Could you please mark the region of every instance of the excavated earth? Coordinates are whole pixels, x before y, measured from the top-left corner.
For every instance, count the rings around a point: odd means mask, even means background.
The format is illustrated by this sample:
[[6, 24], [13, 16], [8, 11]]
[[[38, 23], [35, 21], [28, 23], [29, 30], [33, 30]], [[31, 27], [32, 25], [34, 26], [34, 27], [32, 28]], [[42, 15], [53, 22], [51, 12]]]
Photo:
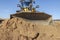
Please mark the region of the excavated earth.
[[15, 17], [15, 18], [4, 20], [0, 25], [0, 40], [60, 40], [60, 22], [53, 22], [53, 23], [48, 25], [40, 24], [32, 22], [31, 21], [26, 19], [20, 18]]

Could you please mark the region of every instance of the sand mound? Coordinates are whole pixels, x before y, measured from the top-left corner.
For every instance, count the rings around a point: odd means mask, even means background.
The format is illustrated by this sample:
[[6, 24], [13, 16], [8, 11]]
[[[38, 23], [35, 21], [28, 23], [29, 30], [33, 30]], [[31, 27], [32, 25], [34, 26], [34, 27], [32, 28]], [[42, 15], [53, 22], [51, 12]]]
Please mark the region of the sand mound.
[[45, 25], [32, 23], [29, 21], [25, 19], [19, 18], [14, 18], [7, 20], [3, 21], [1, 25], [0, 26], [0, 40], [60, 40], [56, 38], [58, 37], [58, 32], [56, 28], [57, 27], [55, 27], [52, 25]]

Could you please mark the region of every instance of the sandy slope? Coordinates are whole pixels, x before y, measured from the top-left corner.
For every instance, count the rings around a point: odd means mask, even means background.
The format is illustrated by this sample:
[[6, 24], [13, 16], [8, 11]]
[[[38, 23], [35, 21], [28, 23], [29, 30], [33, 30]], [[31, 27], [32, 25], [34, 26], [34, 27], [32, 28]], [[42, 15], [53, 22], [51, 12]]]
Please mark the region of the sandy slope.
[[33, 22], [33, 23], [25, 19], [19, 18], [13, 18], [11, 19], [10, 19], [3, 21], [1, 25], [0, 26], [0, 40], [60, 40], [60, 33], [59, 35], [60, 31], [59, 32], [60, 28], [60, 27], [56, 27], [59, 26], [60, 22], [59, 24], [56, 23], [56, 21], [54, 25], [49, 25], [37, 24]]

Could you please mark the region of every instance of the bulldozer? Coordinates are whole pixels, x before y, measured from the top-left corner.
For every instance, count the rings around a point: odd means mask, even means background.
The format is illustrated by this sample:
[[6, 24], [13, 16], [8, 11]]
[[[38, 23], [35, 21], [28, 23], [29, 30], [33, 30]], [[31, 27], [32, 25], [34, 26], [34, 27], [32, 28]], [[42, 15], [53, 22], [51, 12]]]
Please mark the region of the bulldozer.
[[35, 4], [35, 0], [20, 0], [19, 2], [21, 3], [16, 6], [20, 8], [20, 10], [16, 11], [16, 13], [15, 14], [11, 14], [10, 17], [11, 18], [17, 17], [26, 19], [31, 20], [41, 20], [46, 21], [47, 20], [49, 22], [53, 21], [52, 20], [52, 16], [43, 12], [39, 12], [35, 9], [40, 7], [39, 6], [38, 4], [35, 8], [34, 6]]

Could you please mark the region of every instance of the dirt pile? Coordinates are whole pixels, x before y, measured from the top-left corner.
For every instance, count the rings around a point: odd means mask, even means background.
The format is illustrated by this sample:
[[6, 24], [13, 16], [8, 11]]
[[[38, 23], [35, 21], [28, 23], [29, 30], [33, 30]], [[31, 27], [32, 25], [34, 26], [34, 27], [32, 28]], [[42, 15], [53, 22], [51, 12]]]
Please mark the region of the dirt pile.
[[56, 38], [60, 35], [57, 34], [59, 34], [57, 28], [52, 25], [48, 25], [36, 24], [38, 23], [34, 24], [36, 23], [31, 23], [31, 22], [25, 19], [21, 18], [15, 18], [17, 17], [7, 20], [3, 21], [1, 25], [0, 23], [0, 40], [60, 40]]

